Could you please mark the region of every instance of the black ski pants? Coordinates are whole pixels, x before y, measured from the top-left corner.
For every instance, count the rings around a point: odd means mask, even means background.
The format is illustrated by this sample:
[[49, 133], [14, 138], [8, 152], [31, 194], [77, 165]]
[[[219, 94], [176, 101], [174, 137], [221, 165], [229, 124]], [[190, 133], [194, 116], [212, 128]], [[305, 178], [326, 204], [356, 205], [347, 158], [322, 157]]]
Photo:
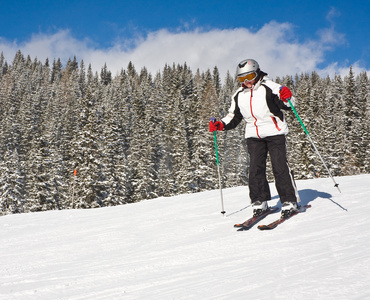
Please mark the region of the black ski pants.
[[271, 200], [271, 195], [266, 175], [266, 166], [267, 154], [269, 153], [271, 161], [273, 172], [275, 179], [275, 184], [282, 203], [287, 202], [297, 202], [298, 193], [294, 182], [293, 175], [289, 168], [286, 155], [286, 139], [285, 135], [278, 135], [260, 139], [258, 138], [248, 138], [247, 141], [248, 152], [250, 156], [249, 185], [250, 195], [252, 203], [259, 201], [264, 201]]

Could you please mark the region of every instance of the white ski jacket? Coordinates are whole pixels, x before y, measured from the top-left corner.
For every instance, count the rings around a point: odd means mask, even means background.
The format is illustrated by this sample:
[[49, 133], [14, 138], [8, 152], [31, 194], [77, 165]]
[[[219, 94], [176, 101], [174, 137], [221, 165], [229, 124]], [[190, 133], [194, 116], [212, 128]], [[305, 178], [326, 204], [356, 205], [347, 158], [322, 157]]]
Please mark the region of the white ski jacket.
[[[283, 114], [282, 110], [289, 110], [291, 109], [289, 104], [282, 101], [279, 97], [279, 90], [281, 85], [274, 82], [267, 77], [267, 74], [263, 73], [260, 80], [250, 89], [244, 86], [239, 88], [232, 97], [231, 108], [230, 106], [229, 112], [221, 121], [225, 124], [224, 129], [227, 130], [233, 129], [244, 119], [246, 122], [245, 138], [261, 138], [278, 135], [286, 135], [288, 132], [288, 127]], [[291, 100], [294, 105], [293, 99]]]

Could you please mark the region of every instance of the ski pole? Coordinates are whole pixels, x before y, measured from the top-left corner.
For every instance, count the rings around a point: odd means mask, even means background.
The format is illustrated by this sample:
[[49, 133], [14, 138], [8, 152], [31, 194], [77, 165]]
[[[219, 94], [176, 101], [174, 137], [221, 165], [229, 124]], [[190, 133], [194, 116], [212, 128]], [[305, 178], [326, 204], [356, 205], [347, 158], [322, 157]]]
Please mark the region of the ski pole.
[[301, 125], [304, 131], [313, 147], [316, 153], [320, 159], [327, 171], [330, 177], [334, 183], [334, 187], [336, 187], [339, 191], [341, 194], [341, 190], [339, 189], [339, 185], [335, 180], [326, 164], [315, 145], [309, 133], [298, 114], [290, 99], [288, 99], [288, 102], [294, 113]]
[[[218, 173], [219, 184], [221, 199], [221, 205], [222, 209], [221, 213], [224, 214], [225, 214], [224, 205], [222, 189], [221, 180], [220, 172], [219, 161], [217, 145], [217, 140], [216, 131], [213, 131], [214, 135], [215, 150], [216, 154], [217, 167]], [[214, 123], [216, 120], [216, 118], [212, 117], [210, 120]]]

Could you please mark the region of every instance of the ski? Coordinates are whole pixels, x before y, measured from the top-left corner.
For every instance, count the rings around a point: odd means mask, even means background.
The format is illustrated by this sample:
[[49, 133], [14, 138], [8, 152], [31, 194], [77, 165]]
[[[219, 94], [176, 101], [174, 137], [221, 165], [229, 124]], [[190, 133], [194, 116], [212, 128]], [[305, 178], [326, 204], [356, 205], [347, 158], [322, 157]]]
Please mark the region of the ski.
[[270, 208], [264, 212], [259, 216], [255, 217], [252, 217], [244, 222], [239, 224], [235, 224], [234, 227], [239, 229], [237, 230], [239, 231], [243, 231], [251, 229], [254, 225], [266, 217], [266, 216], [279, 210], [279, 208], [277, 207], [272, 207], [274, 208]]
[[306, 211], [306, 209], [310, 208], [311, 206], [312, 205], [307, 205], [302, 207], [301, 207], [289, 217], [287, 218], [281, 218], [267, 225], [260, 225], [259, 224], [258, 229], [263, 230], [271, 230], [275, 228], [279, 225], [286, 221], [287, 220], [300, 213]]

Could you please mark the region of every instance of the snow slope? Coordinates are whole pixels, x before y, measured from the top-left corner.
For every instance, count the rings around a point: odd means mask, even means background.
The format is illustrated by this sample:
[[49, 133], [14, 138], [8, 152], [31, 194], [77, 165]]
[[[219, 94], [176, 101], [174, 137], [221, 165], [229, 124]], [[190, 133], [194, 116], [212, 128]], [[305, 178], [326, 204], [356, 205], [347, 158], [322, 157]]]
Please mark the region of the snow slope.
[[[310, 203], [313, 207], [271, 231], [260, 231], [256, 228], [245, 232], [237, 232], [232, 224], [244, 221], [251, 213], [247, 187], [224, 189], [225, 217], [221, 213], [219, 190], [157, 199], [124, 206], [86, 210], [67, 210], [4, 216], [0, 218], [1, 243], [0, 248], [0, 299], [219, 299], [370, 299], [370, 175], [336, 178], [342, 191], [341, 195], [329, 179], [316, 179], [297, 182], [302, 204]], [[271, 184], [271, 189], [274, 196], [269, 205], [280, 205], [275, 188]], [[268, 217], [261, 223], [267, 223], [278, 217], [279, 213]]]

